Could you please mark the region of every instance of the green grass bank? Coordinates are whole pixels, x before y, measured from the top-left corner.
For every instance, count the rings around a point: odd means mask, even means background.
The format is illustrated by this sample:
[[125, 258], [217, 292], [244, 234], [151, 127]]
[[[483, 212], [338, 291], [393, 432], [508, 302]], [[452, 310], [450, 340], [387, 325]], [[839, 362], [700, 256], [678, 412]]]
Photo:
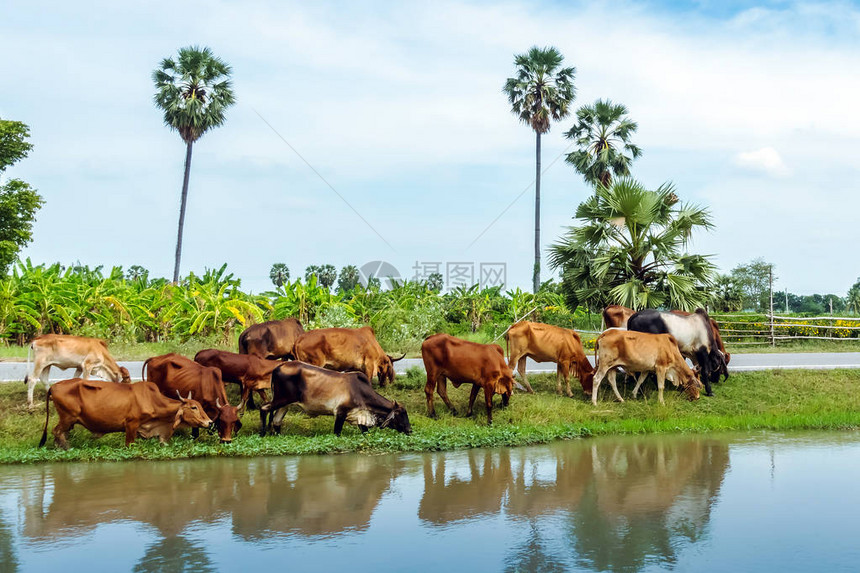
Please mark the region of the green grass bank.
[[[283, 435], [258, 437], [259, 417], [256, 411], [248, 411], [243, 418], [244, 427], [231, 445], [220, 445], [216, 436], [203, 433], [198, 441], [191, 438], [189, 430], [179, 430], [169, 445], [163, 446], [155, 440], [140, 440], [126, 449], [120, 432], [97, 439], [80, 426], [72, 430], [69, 451], [54, 450], [50, 433], [47, 447], [37, 448], [45, 419], [44, 403], [32, 414], [27, 411], [24, 383], [0, 383], [0, 463], [27, 463], [51, 461], [145, 460], [224, 456], [251, 456], [309, 454], [413, 452], [537, 444], [563, 439], [615, 434], [690, 433], [754, 430], [831, 430], [860, 428], [860, 370], [809, 371], [805, 370], [740, 373], [715, 386], [715, 396], [690, 403], [677, 393], [666, 389], [666, 405], [659, 405], [652, 382], [644, 398], [628, 399], [633, 386], [624, 389], [625, 403], [615, 402], [604, 383], [597, 408], [587, 401], [576, 383], [573, 399], [556, 395], [554, 375], [530, 375], [536, 394], [515, 393], [507, 409], [495, 409], [493, 426], [487, 426], [484, 408], [477, 400], [474, 418], [463, 418], [470, 387], [450, 388], [449, 393], [461, 416], [452, 417], [437, 396], [438, 421], [426, 418], [423, 390], [424, 378], [416, 368], [381, 393], [406, 405], [414, 431], [410, 437], [388, 430], [373, 429], [364, 436], [353, 426], [346, 426], [342, 437], [332, 435], [333, 417], [308, 418], [297, 408], [285, 417]], [[52, 406], [49, 431], [58, 420]], [[44, 400], [44, 391], [39, 387], [36, 399]]]

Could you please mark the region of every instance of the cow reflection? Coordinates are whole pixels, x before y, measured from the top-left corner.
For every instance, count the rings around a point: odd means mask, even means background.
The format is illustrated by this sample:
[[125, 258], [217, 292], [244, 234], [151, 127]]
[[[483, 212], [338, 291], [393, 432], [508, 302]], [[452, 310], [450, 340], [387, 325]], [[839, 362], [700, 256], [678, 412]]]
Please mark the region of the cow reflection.
[[190, 524], [208, 524], [230, 517], [235, 535], [247, 539], [283, 533], [301, 535], [318, 535], [368, 527], [372, 513], [400, 470], [401, 464], [394, 458], [340, 456], [327, 458], [271, 459], [81, 465], [53, 465], [42, 474], [32, 474], [22, 492], [23, 519], [22, 534], [34, 540], [78, 537], [107, 522], [129, 521], [152, 526], [164, 540], [180, 537]]

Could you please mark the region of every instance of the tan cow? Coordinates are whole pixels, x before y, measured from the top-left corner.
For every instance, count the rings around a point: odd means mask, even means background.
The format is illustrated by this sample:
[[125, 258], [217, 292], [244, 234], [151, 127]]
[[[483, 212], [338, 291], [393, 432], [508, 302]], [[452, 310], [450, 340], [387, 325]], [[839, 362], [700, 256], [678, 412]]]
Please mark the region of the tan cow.
[[326, 328], [309, 331], [299, 336], [295, 343], [294, 349], [297, 360], [316, 366], [338, 371], [362, 371], [370, 380], [377, 375], [381, 385], [386, 385], [394, 381], [395, 374], [393, 363], [405, 356], [395, 358], [385, 353], [376, 339], [373, 329], [369, 326], [358, 328]]
[[538, 362], [555, 362], [557, 366], [557, 393], [562, 394], [562, 377], [566, 384], [566, 392], [569, 397], [573, 396], [569, 381], [571, 373], [577, 377], [585, 393], [590, 395], [592, 391], [594, 369], [585, 354], [579, 334], [573, 330], [535, 322], [523, 321], [512, 325], [505, 335], [509, 358], [508, 365], [511, 370], [516, 366], [526, 390], [533, 393], [526, 374], [526, 359], [531, 358]]
[[698, 399], [701, 384], [681, 354], [674, 338], [668, 334], [654, 334], [615, 329], [610, 329], [600, 335], [595, 344], [595, 353], [597, 364], [592, 395], [592, 403], [596, 406], [599, 386], [602, 380], [608, 375], [610, 385], [619, 401], [624, 402], [617, 388], [616, 377], [619, 368], [638, 373], [637, 382], [633, 392], [634, 398], [649, 372], [655, 372], [657, 379], [659, 402], [664, 404], [663, 393], [666, 378], [670, 380], [676, 387], [681, 384], [692, 401]]
[[31, 340], [30, 349], [33, 353], [33, 368], [25, 377], [25, 383], [28, 387], [28, 406], [31, 410], [34, 405], [34, 390], [37, 380], [41, 380], [47, 390], [50, 386], [49, 378], [51, 366], [62, 369], [75, 368], [74, 378], [81, 377], [86, 380], [91, 376], [101, 376], [111, 381], [127, 383], [131, 382], [129, 371], [124, 367], [120, 367], [109, 353], [106, 341], [99, 339], [68, 335], [46, 334]]

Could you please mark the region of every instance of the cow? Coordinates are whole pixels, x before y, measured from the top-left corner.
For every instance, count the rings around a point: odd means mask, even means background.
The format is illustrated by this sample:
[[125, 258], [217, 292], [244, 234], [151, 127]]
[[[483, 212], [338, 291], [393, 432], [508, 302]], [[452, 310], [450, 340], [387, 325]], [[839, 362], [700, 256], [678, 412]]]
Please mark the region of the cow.
[[436, 418], [433, 397], [434, 389], [455, 416], [456, 412], [447, 395], [447, 382], [449, 378], [455, 388], [467, 383], [472, 385], [466, 416], [472, 416], [473, 406], [479, 390], [483, 389], [484, 393], [488, 424], [492, 424], [492, 398], [494, 394], [501, 394], [503, 406], [507, 406], [514, 387], [513, 373], [506, 362], [502, 348], [496, 344], [481, 344], [463, 340], [446, 334], [437, 334], [424, 339], [421, 350], [427, 376], [426, 384], [424, 389], [429, 417]]
[[51, 366], [62, 369], [75, 368], [74, 378], [81, 377], [88, 380], [90, 376], [101, 376], [114, 382], [131, 383], [129, 371], [124, 367], [119, 366], [109, 352], [105, 340], [68, 335], [47, 334], [36, 337], [31, 341], [28, 352], [28, 366], [31, 352], [33, 353], [33, 369], [26, 374], [24, 382], [27, 386], [28, 407], [32, 410], [34, 406], [34, 391], [37, 381], [41, 380], [46, 389], [50, 386], [49, 378]]
[[264, 436], [269, 429], [279, 434], [287, 405], [298, 403], [310, 416], [325, 415], [335, 415], [334, 434], [340, 437], [345, 421], [357, 425], [363, 434], [370, 427], [391, 428], [405, 434], [411, 434], [411, 427], [406, 410], [403, 406], [382, 396], [373, 390], [367, 377], [362, 372], [337, 372], [296, 361], [288, 361], [272, 373], [273, 400], [260, 407], [260, 435]]
[[721, 373], [728, 377], [725, 357], [717, 346], [710, 318], [704, 309], [700, 308], [688, 316], [654, 310], [645, 310], [635, 313], [628, 321], [628, 330], [655, 334], [671, 334], [678, 344], [681, 354], [688, 358], [699, 368], [707, 397], [713, 395], [710, 383], [718, 381]]
[[161, 443], [166, 443], [172, 436], [175, 429], [182, 425], [207, 428], [211, 423], [202, 405], [189, 394], [187, 398], [172, 399], [164, 396], [155, 384], [148, 382], [125, 384], [106, 381], [75, 378], [59, 382], [48, 389], [46, 404], [46, 420], [39, 447], [45, 446], [50, 412], [50, 404], [53, 400], [60, 420], [52, 431], [57, 448], [68, 449], [68, 435], [74, 424], [79, 424], [89, 430], [97, 437], [107, 433], [124, 432], [126, 447], [134, 442], [137, 437], [147, 438], [157, 436]]
[[299, 337], [295, 344], [295, 355], [297, 360], [317, 366], [339, 371], [360, 371], [370, 380], [377, 376], [380, 384], [384, 386], [394, 381], [395, 375], [393, 363], [403, 358], [405, 354], [398, 359], [386, 354], [378, 343], [373, 330], [369, 325], [359, 328], [325, 328], [306, 332]]
[[[213, 420], [218, 431], [221, 443], [231, 443], [233, 435], [242, 427], [236, 407], [229, 404], [220, 371], [216, 368], [207, 367], [178, 354], [172, 353], [149, 358], [143, 363], [142, 376], [146, 381], [153, 382], [165, 396], [172, 396], [178, 393], [193, 392], [209, 417]], [[196, 438], [198, 433], [195, 428], [192, 435]]]
[[[721, 337], [718, 323], [713, 318], [709, 318], [710, 324], [713, 331], [716, 344], [718, 348], [725, 358], [725, 363], [726, 367], [730, 363], [731, 355], [727, 351]], [[672, 313], [681, 316], [689, 316], [694, 313], [678, 310], [673, 310]], [[726, 372], [721, 372], [728, 379], [728, 373], [726, 368]]]
[[680, 352], [676, 341], [671, 334], [652, 334], [620, 329], [608, 329], [599, 336], [595, 343], [595, 354], [597, 369], [594, 375], [594, 385], [592, 393], [592, 402], [596, 407], [599, 386], [603, 379], [608, 376], [610, 385], [619, 401], [624, 402], [617, 388], [616, 377], [619, 368], [638, 373], [637, 383], [633, 392], [634, 399], [647, 374], [651, 372], [656, 373], [659, 402], [664, 403], [663, 392], [666, 378], [670, 380], [676, 387], [680, 384], [687, 393], [690, 400], [698, 400], [700, 383]]
[[260, 396], [262, 403], [267, 402], [266, 389], [271, 388], [271, 376], [273, 371], [284, 363], [280, 361], [263, 359], [253, 354], [240, 354], [212, 349], [204, 349], [195, 354], [194, 361], [202, 365], [220, 369], [222, 381], [239, 384], [241, 393], [240, 411], [244, 412], [249, 399], [253, 408], [252, 392], [256, 391]]
[[603, 311], [602, 315], [603, 319], [604, 329], [613, 328], [626, 328], [628, 319], [637, 311], [620, 305], [608, 305]]
[[289, 318], [282, 320], [274, 320], [253, 325], [244, 330], [239, 337], [238, 345], [240, 354], [251, 354], [264, 359], [270, 358], [286, 360], [291, 360], [295, 358], [293, 347], [297, 339], [304, 331], [300, 322], [294, 318]]
[[566, 384], [567, 396], [572, 397], [572, 393], [569, 380], [571, 373], [578, 378], [584, 392], [590, 395], [592, 390], [593, 376], [594, 369], [585, 354], [579, 334], [573, 330], [535, 322], [523, 321], [512, 325], [505, 334], [509, 357], [508, 366], [512, 371], [517, 366], [523, 384], [528, 392], [533, 393], [526, 374], [526, 359], [531, 358], [538, 362], [555, 362], [557, 366], [557, 393], [562, 394], [562, 376]]

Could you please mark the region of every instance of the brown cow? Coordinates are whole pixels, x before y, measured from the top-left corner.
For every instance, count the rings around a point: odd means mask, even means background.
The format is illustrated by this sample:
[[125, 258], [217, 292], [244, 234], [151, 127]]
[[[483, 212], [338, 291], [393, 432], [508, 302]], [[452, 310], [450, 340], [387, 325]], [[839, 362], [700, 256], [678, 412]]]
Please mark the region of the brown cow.
[[28, 352], [28, 364], [30, 350], [34, 353], [33, 371], [28, 371], [24, 381], [28, 388], [28, 406], [31, 410], [34, 405], [34, 389], [39, 378], [47, 389], [50, 385], [49, 378], [51, 366], [62, 369], [75, 368], [74, 378], [81, 377], [85, 380], [94, 375], [102, 376], [114, 382], [131, 382], [129, 371], [124, 367], [120, 367], [109, 353], [106, 341], [99, 339], [68, 335], [46, 334], [32, 339]]
[[288, 318], [283, 320], [273, 320], [250, 326], [241, 333], [238, 343], [240, 354], [251, 354], [264, 359], [270, 358], [287, 360], [291, 360], [295, 358], [293, 347], [297, 339], [304, 331], [300, 322], [294, 318]]
[[358, 371], [364, 373], [370, 381], [377, 375], [380, 384], [385, 385], [394, 381], [395, 375], [393, 363], [405, 356], [395, 358], [385, 353], [379, 344], [371, 327], [367, 326], [356, 329], [348, 328], [328, 328], [309, 331], [301, 335], [295, 343], [295, 355], [298, 360], [317, 366], [339, 371]]
[[513, 373], [506, 363], [502, 348], [496, 344], [481, 344], [467, 341], [445, 334], [437, 334], [426, 338], [422, 345], [422, 355], [427, 375], [427, 381], [424, 389], [429, 417], [436, 418], [433, 397], [434, 390], [438, 390], [438, 394], [455, 416], [456, 412], [447, 395], [447, 382], [449, 378], [455, 388], [466, 383], [473, 384], [468, 405], [467, 416], [471, 416], [474, 403], [479, 390], [483, 387], [487, 414], [488, 424], [492, 424], [492, 398], [494, 393], [501, 394], [503, 406], [507, 406], [514, 387]]
[[579, 335], [576, 331], [546, 324], [524, 321], [514, 324], [505, 334], [509, 357], [508, 366], [512, 371], [516, 364], [523, 384], [527, 391], [533, 393], [526, 374], [526, 359], [531, 358], [538, 362], [555, 362], [557, 366], [557, 393], [562, 394], [562, 376], [566, 384], [567, 396], [572, 397], [572, 393], [569, 380], [571, 373], [578, 378], [585, 393], [591, 395], [594, 369], [585, 354]]
[[[150, 358], [143, 363], [142, 375], [145, 380], [155, 383], [164, 395], [170, 397], [179, 393], [193, 392], [209, 417], [216, 423], [221, 443], [230, 443], [234, 434], [241, 426], [236, 407], [229, 404], [220, 371], [216, 368], [207, 367], [178, 354], [172, 353]], [[192, 434], [197, 437], [196, 429]]]
[[158, 436], [161, 443], [166, 443], [172, 436], [175, 429], [181, 425], [186, 425], [194, 428], [210, 426], [211, 422], [202, 405], [191, 397], [176, 399], [165, 397], [154, 383], [145, 382], [130, 384], [76, 378], [59, 382], [48, 390], [46, 402], [46, 421], [39, 447], [45, 445], [50, 412], [50, 402], [54, 402], [60, 420], [52, 432], [55, 438], [55, 446], [64, 449], [68, 449], [68, 433], [76, 423], [90, 430], [97, 437], [107, 433], [124, 432], [126, 445], [133, 443], [138, 435], [143, 438]]
[[273, 400], [260, 408], [260, 436], [265, 435], [267, 429], [274, 428], [275, 433], [279, 433], [287, 405], [297, 403], [310, 415], [335, 415], [334, 433], [339, 436], [346, 421], [357, 425], [363, 434], [370, 426], [389, 427], [402, 433], [411, 434], [411, 426], [405, 408], [394, 401], [389, 400], [374, 391], [365, 375], [360, 372], [340, 373], [295, 361], [287, 362], [272, 374]]
[[212, 349], [198, 351], [193, 360], [205, 366], [213, 367], [220, 370], [223, 383], [229, 382], [239, 384], [241, 391], [241, 401], [239, 409], [244, 412], [252, 391], [257, 391], [263, 403], [267, 401], [266, 389], [271, 388], [271, 382], [272, 372], [284, 363], [282, 361], [266, 360], [252, 354], [240, 354]]
[[594, 375], [594, 385], [592, 393], [592, 402], [596, 407], [599, 385], [608, 374], [610, 384], [620, 402], [624, 401], [617, 388], [615, 379], [619, 368], [623, 367], [626, 371], [639, 373], [633, 393], [634, 398], [649, 372], [656, 372], [659, 402], [664, 404], [663, 393], [666, 378], [670, 380], [676, 387], [681, 384], [691, 400], [699, 399], [700, 383], [680, 352], [673, 336], [668, 334], [654, 334], [615, 329], [610, 329], [603, 332], [598, 338], [595, 344], [595, 355], [598, 369]]

